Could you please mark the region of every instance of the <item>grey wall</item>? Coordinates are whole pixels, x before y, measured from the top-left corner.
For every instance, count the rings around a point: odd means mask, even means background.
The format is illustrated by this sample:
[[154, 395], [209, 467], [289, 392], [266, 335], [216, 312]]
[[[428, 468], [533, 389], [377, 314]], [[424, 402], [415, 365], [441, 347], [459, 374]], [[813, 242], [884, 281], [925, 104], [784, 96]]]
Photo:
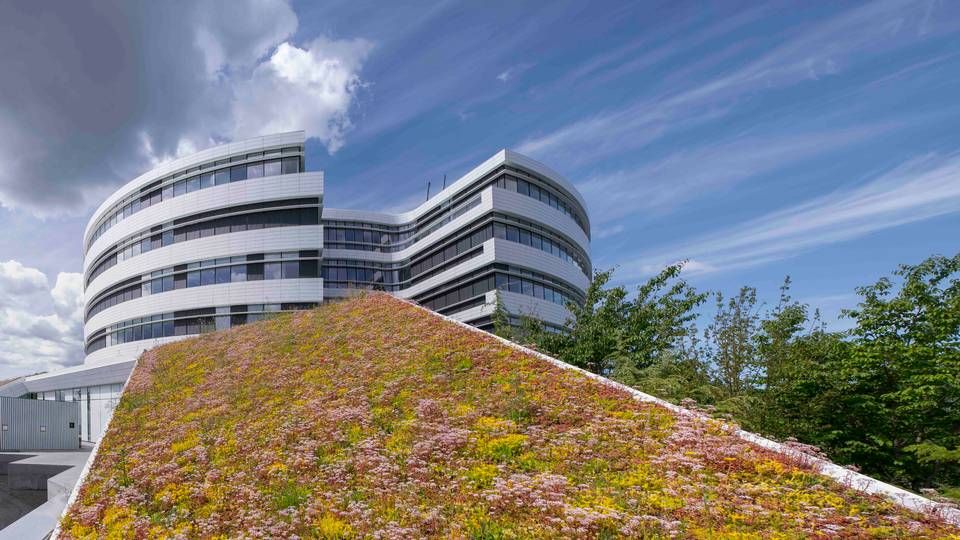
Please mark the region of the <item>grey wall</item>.
[[79, 402], [65, 402], [10, 398], [0, 398], [0, 450], [60, 450], [75, 449], [79, 447], [80, 427], [80, 415]]

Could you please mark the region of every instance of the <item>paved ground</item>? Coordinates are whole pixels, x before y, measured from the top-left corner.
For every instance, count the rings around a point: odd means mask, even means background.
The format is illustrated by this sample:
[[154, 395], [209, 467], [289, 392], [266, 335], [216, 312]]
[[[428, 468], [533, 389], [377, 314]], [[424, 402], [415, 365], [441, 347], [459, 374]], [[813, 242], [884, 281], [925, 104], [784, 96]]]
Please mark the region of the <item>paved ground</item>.
[[0, 475], [0, 529], [4, 528], [46, 501], [48, 493], [44, 490], [15, 490], [12, 492], [8, 492], [8, 477], [5, 475]]

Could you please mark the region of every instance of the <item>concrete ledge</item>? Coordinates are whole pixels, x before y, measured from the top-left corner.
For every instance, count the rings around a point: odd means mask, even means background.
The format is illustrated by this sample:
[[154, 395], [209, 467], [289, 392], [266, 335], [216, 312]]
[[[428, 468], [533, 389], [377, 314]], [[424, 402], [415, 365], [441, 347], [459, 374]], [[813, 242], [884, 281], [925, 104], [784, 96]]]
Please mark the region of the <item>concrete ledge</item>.
[[0, 531], [0, 540], [27, 539], [44, 539], [55, 528], [71, 493], [79, 478], [91, 454], [89, 450], [81, 450], [66, 452], [41, 452], [14, 454], [8, 453], [0, 454], [0, 464], [6, 468], [9, 488], [21, 490], [47, 490], [47, 501], [9, 526]]

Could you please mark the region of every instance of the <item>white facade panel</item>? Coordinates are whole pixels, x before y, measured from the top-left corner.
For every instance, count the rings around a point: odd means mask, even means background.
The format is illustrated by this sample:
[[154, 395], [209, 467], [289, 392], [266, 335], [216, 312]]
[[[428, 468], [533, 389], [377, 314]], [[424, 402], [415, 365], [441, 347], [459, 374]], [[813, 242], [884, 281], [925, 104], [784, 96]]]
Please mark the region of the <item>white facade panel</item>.
[[323, 173], [300, 173], [254, 179], [215, 186], [182, 195], [140, 211], [107, 230], [102, 236], [95, 241], [84, 257], [84, 273], [88, 270], [92, 263], [103, 253], [118, 242], [134, 234], [146, 231], [153, 226], [185, 216], [201, 212], [251, 203], [293, 198], [322, 197]]
[[302, 145], [305, 140], [305, 131], [295, 131], [286, 133], [270, 135], [229, 143], [203, 150], [193, 154], [164, 163], [129, 182], [106, 198], [94, 213], [84, 232], [84, 245], [90, 236], [93, 228], [98, 222], [101, 216], [117, 202], [132, 194], [142, 187], [177, 171], [207, 162], [227, 157], [233, 154], [259, 151], [268, 147], [282, 145]]
[[304, 250], [321, 250], [323, 234], [321, 225], [311, 226], [280, 227], [252, 230], [214, 236], [187, 241], [156, 249], [121, 262], [100, 274], [90, 284], [85, 292], [85, 298], [92, 299], [102, 291], [126, 279], [178, 264], [209, 259], [253, 253]]
[[322, 300], [323, 287], [321, 278], [304, 278], [302, 279], [285, 279], [216, 284], [177, 290], [143, 297], [124, 302], [105, 310], [90, 318], [84, 326], [84, 332], [88, 335], [107, 326], [141, 316], [175, 311], [227, 305], [280, 303], [289, 302], [318, 302]]
[[498, 188], [492, 188], [492, 207], [499, 212], [511, 214], [526, 220], [541, 223], [560, 232], [589, 254], [589, 240], [584, 232], [574, 220], [562, 212], [528, 196]]

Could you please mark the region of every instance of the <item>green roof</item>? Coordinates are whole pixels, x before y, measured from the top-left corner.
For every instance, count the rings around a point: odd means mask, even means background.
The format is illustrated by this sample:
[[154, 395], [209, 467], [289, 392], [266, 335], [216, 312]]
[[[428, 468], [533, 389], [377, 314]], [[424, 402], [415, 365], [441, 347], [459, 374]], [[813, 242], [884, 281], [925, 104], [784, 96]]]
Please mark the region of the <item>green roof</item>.
[[461, 326], [386, 294], [372, 294], [318, 308], [162, 346], [145, 353], [138, 362], [89, 472], [62, 523], [63, 537], [210, 537], [401, 538], [424, 537], [489, 538], [602, 537], [796, 538], [813, 536], [942, 537], [959, 531], [932, 517], [911, 513], [890, 501], [843, 487], [799, 461], [743, 441], [722, 423], [636, 400], [630, 393], [506, 344], [492, 336]]

